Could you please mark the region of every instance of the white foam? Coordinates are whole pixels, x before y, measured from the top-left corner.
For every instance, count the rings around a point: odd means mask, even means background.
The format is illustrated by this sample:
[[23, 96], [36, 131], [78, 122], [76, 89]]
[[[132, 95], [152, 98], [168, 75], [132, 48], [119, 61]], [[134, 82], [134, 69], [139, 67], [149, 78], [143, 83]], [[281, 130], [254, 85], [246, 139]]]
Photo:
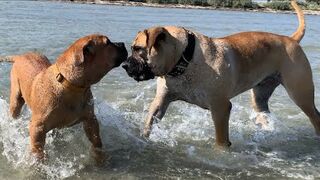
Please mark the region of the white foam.
[[[306, 133], [305, 129], [313, 128], [306, 125], [308, 120], [300, 113], [296, 116], [290, 117], [288, 121], [286, 116], [282, 119], [273, 114], [264, 114], [269, 122], [267, 127], [261, 128], [255, 125], [255, 117], [258, 115], [249, 107], [241, 105], [241, 101], [233, 102], [233, 107], [230, 119], [230, 137], [233, 144], [229, 152], [220, 153], [213, 150], [214, 136], [214, 127], [210, 112], [189, 104], [188, 103], [178, 102], [172, 104], [164, 118], [158, 124], [154, 124], [150, 136], [150, 140], [156, 143], [163, 143], [170, 147], [175, 147], [180, 149], [184, 149], [189, 161], [204, 164], [224, 169], [233, 169], [237, 170], [242, 169], [248, 176], [253, 174], [262, 177], [266, 177], [262, 174], [257, 174], [253, 169], [258, 168], [266, 168], [289, 178], [298, 178], [312, 179], [320, 174], [314, 168], [307, 172], [303, 171], [303, 167], [310, 167], [305, 163], [299, 169], [286, 164], [290, 159], [283, 154], [299, 151], [298, 149], [301, 144], [295, 144], [295, 142], [300, 142]], [[300, 122], [304, 125], [299, 128], [292, 128], [291, 125], [293, 119]], [[287, 141], [292, 143], [286, 146]], [[207, 143], [211, 144], [208, 149]], [[297, 163], [302, 160], [296, 159]]]
[[[247, 101], [246, 97], [234, 102], [230, 120], [230, 138], [233, 144], [230, 151], [222, 153], [216, 152], [213, 148], [215, 132], [210, 112], [184, 102], [176, 102], [171, 104], [165, 117], [158, 124], [154, 124], [150, 139], [155, 145], [164, 144], [167, 148], [180, 150], [185, 153], [187, 162], [203, 164], [207, 166], [236, 171], [249, 175], [264, 176], [256, 173], [255, 168], [264, 168], [289, 178], [304, 178], [311, 179], [319, 176], [318, 171], [311, 167], [314, 163], [298, 165], [286, 164], [291, 161], [298, 162], [303, 161], [303, 157], [293, 160], [287, 154], [294, 153], [299, 150], [306, 151], [303, 146], [307, 146], [311, 142], [302, 141], [312, 133], [306, 131], [312, 128], [300, 114], [291, 118], [270, 114], [268, 118], [273, 124], [270, 129], [265, 130], [257, 127], [254, 120], [255, 115], [250, 106], [242, 105], [242, 101]], [[130, 151], [135, 150], [141, 152], [147, 143], [141, 139], [140, 135], [143, 125], [143, 121], [148, 109], [150, 97], [145, 93], [140, 92], [138, 97], [125, 102], [119, 101], [110, 104], [105, 101], [95, 100], [95, 111], [100, 123], [101, 135], [108, 152], [116, 152], [123, 149]], [[82, 127], [78, 125], [69, 129], [62, 129], [60, 135], [52, 133], [48, 134], [46, 150], [49, 155], [49, 161], [44, 165], [39, 166], [40, 171], [51, 179], [64, 178], [76, 175], [84, 167], [93, 165], [89, 152], [89, 143], [83, 132]], [[3, 145], [3, 154], [14, 168], [32, 169], [33, 164], [30, 159], [29, 150], [28, 122], [31, 113], [25, 110], [22, 118], [15, 120], [9, 118], [7, 102], [0, 99], [0, 141]], [[124, 104], [133, 105], [128, 108], [134, 107], [132, 111], [120, 110], [124, 112], [116, 111]], [[317, 160], [319, 156], [310, 151]], [[302, 171], [304, 167], [308, 168], [307, 172]], [[302, 122], [297, 128], [296, 122]]]
[[181, 102], [176, 102], [171, 104], [173, 108], [178, 110], [177, 114], [172, 116], [165, 116], [158, 124], [154, 124], [150, 136], [150, 140], [157, 142], [161, 142], [167, 144], [171, 146], [177, 145], [177, 141], [206, 141], [213, 137], [214, 133], [213, 122], [210, 117], [211, 117], [209, 111], [203, 110], [196, 106], [190, 106], [189, 104]]
[[[81, 124], [70, 128], [59, 130], [57, 134], [51, 131], [47, 134], [45, 150], [48, 156], [48, 160], [43, 164], [37, 164], [30, 152], [30, 147], [28, 127], [29, 120], [31, 112], [27, 111], [23, 111], [22, 117], [16, 120], [11, 118], [8, 112], [8, 103], [4, 100], [0, 99], [0, 143], [3, 147], [2, 154], [15, 169], [28, 169], [32, 171], [36, 170], [38, 173], [43, 174], [50, 179], [61, 179], [73, 176], [87, 165], [95, 166], [90, 156], [89, 149], [90, 145], [82, 129]], [[95, 109], [97, 116], [100, 121], [101, 136], [106, 147], [112, 147], [105, 150], [110, 152], [116, 149], [133, 148], [129, 146], [136, 146], [143, 147], [143, 141], [135, 137], [134, 133], [131, 130], [130, 124], [124, 123], [124, 118], [115, 110], [110, 107], [105, 101], [96, 104]]]

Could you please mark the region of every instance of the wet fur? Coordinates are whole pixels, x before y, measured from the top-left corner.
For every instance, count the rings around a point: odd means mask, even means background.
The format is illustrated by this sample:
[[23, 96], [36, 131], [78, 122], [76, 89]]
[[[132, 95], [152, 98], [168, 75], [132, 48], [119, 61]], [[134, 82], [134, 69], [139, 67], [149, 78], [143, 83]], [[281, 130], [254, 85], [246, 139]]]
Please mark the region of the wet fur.
[[[150, 106], [148, 114], [145, 120], [144, 132], [144, 136], [148, 137], [150, 133], [152, 125], [155, 119], [161, 119], [164, 115], [170, 103], [177, 100], [182, 100], [194, 104], [211, 111], [213, 120], [215, 126], [216, 144], [219, 147], [226, 147], [231, 145], [229, 138], [229, 122], [230, 111], [232, 107], [230, 99], [245, 91], [252, 89], [252, 96], [253, 106], [256, 112], [269, 112], [268, 101], [274, 90], [279, 84], [283, 85], [291, 98], [302, 110], [309, 118], [315, 129], [317, 134], [320, 135], [320, 118], [319, 113], [314, 104], [314, 87], [312, 79], [312, 74], [309, 62], [299, 43], [304, 35], [305, 29], [305, 25], [302, 11], [293, 0], [292, 4], [298, 14], [300, 24], [297, 30], [291, 37], [265, 32], [243, 32], [221, 38], [211, 38], [199, 33], [193, 32], [196, 37], [196, 43], [193, 59], [183, 75], [175, 77], [166, 76], [176, 64], [187, 45], [187, 33], [184, 28], [171, 26], [150, 28], [138, 34], [132, 45], [133, 49], [132, 55], [129, 59], [148, 64], [154, 74], [158, 76], [156, 96]], [[156, 39], [152, 45], [147, 39]], [[127, 69], [131, 69], [134, 65], [129, 63]], [[135, 73], [145, 73], [143, 72], [132, 72], [131, 77]], [[141, 57], [146, 57], [143, 62]], [[157, 38], [160, 34], [162, 38]], [[136, 50], [135, 47], [141, 47]]]
[[[75, 42], [62, 54], [58, 58], [54, 64], [51, 64], [46, 56], [36, 53], [28, 53], [11, 57], [9, 62], [13, 62], [11, 73], [10, 111], [13, 118], [17, 118], [20, 114], [22, 106], [26, 103], [32, 111], [32, 114], [29, 129], [32, 153], [40, 160], [45, 158], [44, 149], [46, 134], [51, 129], [68, 127], [81, 122], [83, 123], [83, 127], [88, 138], [92, 144], [95, 159], [100, 163], [105, 160], [105, 156], [102, 150], [102, 143], [100, 138], [98, 121], [94, 113], [94, 107], [92, 94], [90, 88], [91, 85], [97, 82], [109, 71], [114, 67], [118, 65], [128, 56], [124, 46], [119, 47], [112, 43], [106, 36], [95, 34], [81, 38]], [[65, 86], [57, 80], [57, 77], [60, 72], [69, 83], [76, 87], [85, 87], [78, 91]], [[59, 66], [59, 72], [56, 71]]]

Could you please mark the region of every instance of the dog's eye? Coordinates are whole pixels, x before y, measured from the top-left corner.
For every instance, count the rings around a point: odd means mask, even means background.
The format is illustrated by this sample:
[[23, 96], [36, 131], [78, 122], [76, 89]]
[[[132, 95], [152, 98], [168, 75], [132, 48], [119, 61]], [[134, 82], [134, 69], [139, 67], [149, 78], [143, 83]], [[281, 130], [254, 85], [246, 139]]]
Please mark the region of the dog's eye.
[[137, 46], [133, 46], [131, 47], [133, 51], [140, 51], [142, 48], [143, 47]]

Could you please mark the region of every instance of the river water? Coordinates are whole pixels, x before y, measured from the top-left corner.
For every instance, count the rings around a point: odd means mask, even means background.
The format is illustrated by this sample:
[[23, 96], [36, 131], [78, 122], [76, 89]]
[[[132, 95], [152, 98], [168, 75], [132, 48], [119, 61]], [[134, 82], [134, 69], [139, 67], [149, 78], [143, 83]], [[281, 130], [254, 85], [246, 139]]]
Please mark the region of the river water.
[[[101, 125], [101, 133], [106, 150], [112, 157], [110, 164], [102, 167], [96, 167], [89, 153], [89, 144], [80, 125], [59, 131], [59, 133], [48, 133], [46, 148], [49, 158], [44, 164], [35, 164], [29, 154], [28, 124], [30, 116], [29, 108], [24, 108], [21, 119], [14, 120], [8, 115], [9, 93], [9, 75], [12, 64], [0, 63], [0, 179], [165, 179], [233, 179], [237, 178], [254, 179], [320, 179], [320, 140], [315, 135], [313, 127], [301, 110], [294, 105], [282, 87], [278, 87], [270, 101], [271, 111], [269, 127], [262, 129], [254, 124], [254, 114], [250, 105], [250, 97], [248, 91], [232, 99], [233, 106], [230, 122], [230, 136], [233, 144], [229, 151], [221, 152], [213, 150], [214, 136], [213, 123], [209, 112], [195, 106], [182, 102], [174, 102], [169, 108], [163, 120], [156, 125], [148, 141], [141, 138], [140, 133], [148, 107], [155, 93], [156, 80], [138, 83], [128, 77], [122, 68], [113, 69], [100, 83], [92, 87], [95, 99], [95, 110]], [[129, 48], [137, 32], [151, 26], [160, 25], [177, 25], [215, 37], [219, 37], [240, 31], [253, 30], [267, 31], [287, 35], [295, 31], [298, 24], [296, 16], [292, 14], [274, 14], [247, 12], [155, 8], [114, 6], [27, 1], [0, 1], [0, 55], [12, 55], [34, 50], [44, 53], [52, 62], [71, 43], [81, 36], [98, 32], [108, 35], [113, 41], [124, 41]], [[313, 71], [316, 90], [316, 104], [320, 109], [320, 16], [306, 16], [307, 28], [306, 35], [301, 43], [310, 61]]]

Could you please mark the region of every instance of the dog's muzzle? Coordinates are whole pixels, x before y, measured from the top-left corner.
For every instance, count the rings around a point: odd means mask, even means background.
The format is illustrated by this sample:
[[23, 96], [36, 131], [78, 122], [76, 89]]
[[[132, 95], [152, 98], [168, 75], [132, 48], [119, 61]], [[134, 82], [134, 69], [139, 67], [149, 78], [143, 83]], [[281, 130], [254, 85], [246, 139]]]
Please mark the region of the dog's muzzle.
[[139, 61], [131, 56], [123, 63], [122, 67], [123, 67], [126, 71], [129, 76], [133, 78], [137, 81], [143, 81], [151, 79], [153, 79], [155, 76], [151, 69], [146, 62]]
[[116, 61], [115, 67], [121, 66], [119, 65], [126, 60], [128, 56], [128, 52], [127, 51], [124, 43], [122, 42], [118, 42], [113, 44], [116, 46], [118, 53], [118, 57]]

